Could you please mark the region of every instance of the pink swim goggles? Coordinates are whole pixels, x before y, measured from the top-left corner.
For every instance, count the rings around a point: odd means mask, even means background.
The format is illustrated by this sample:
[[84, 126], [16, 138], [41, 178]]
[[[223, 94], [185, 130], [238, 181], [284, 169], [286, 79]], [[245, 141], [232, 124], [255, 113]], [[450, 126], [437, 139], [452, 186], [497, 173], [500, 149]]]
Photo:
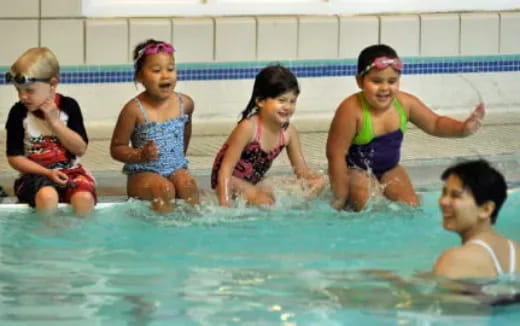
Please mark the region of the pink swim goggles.
[[152, 43], [147, 45], [138, 52], [138, 55], [135, 61], [137, 62], [139, 60], [145, 55], [151, 55], [156, 54], [160, 52], [162, 52], [170, 54], [174, 52], [175, 50], [173, 46], [171, 44], [163, 42], [158, 42], [160, 43]]
[[371, 69], [375, 67], [376, 69], [381, 70], [386, 68], [390, 66], [394, 69], [400, 72], [403, 68], [403, 64], [401, 60], [398, 58], [389, 58], [385, 56], [381, 57], [378, 57], [374, 59], [373, 63], [369, 64], [359, 75], [362, 76], [368, 73]]

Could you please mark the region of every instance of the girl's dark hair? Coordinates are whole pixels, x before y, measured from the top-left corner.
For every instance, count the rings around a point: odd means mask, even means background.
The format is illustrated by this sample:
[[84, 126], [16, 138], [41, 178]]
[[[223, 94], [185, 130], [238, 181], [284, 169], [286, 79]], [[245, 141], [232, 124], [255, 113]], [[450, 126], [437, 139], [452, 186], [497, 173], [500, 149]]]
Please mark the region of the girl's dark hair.
[[448, 179], [450, 175], [455, 175], [459, 177], [462, 182], [464, 188], [469, 190], [473, 196], [475, 201], [479, 206], [484, 204], [489, 201], [494, 202], [495, 208], [491, 215], [491, 221], [493, 225], [497, 218], [500, 209], [507, 197], [507, 185], [504, 176], [497, 170], [493, 167], [484, 159], [475, 160], [462, 162], [448, 168], [442, 173], [441, 179], [444, 180]]
[[137, 78], [137, 77], [143, 66], [146, 58], [146, 55], [140, 55], [140, 51], [144, 48], [151, 44], [156, 45], [154, 44], [163, 43], [165, 42], [154, 40], [156, 39], [149, 39], [145, 41], [140, 43], [134, 48], [132, 57], [134, 62], [134, 82]]
[[251, 97], [247, 106], [241, 113], [241, 118], [239, 122], [247, 118], [256, 113], [255, 109], [256, 107], [256, 101], [268, 98], [274, 98], [292, 90], [297, 96], [300, 92], [298, 82], [294, 74], [288, 69], [278, 64], [274, 65], [270, 65], [262, 69], [256, 76]]
[[378, 44], [372, 45], [367, 47], [361, 51], [358, 57], [357, 71], [357, 75], [360, 75], [366, 68], [368, 66], [373, 63], [376, 58], [385, 56], [392, 59], [395, 58], [399, 58], [395, 50], [389, 46], [384, 44]]

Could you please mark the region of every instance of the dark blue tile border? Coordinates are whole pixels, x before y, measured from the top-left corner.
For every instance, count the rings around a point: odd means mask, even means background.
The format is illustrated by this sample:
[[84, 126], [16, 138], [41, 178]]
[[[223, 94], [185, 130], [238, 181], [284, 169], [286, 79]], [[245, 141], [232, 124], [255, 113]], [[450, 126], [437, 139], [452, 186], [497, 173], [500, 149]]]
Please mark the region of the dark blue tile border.
[[[495, 57], [458, 58], [414, 58], [404, 59], [405, 63], [404, 74], [411, 75], [446, 74], [503, 72], [520, 71], [520, 56], [493, 56]], [[183, 81], [200, 81], [223, 80], [253, 79], [261, 68], [268, 63], [251, 62], [249, 63], [235, 63], [182, 64], [178, 64], [178, 80]], [[61, 74], [61, 83], [70, 84], [116, 83], [124, 83], [133, 82], [133, 68], [130, 64], [121, 66], [90, 66], [64, 67]], [[314, 61], [291, 61], [282, 63], [293, 71], [298, 78], [313, 78], [343, 76], [354, 76], [356, 72], [356, 64], [351, 60], [318, 60]], [[3, 73], [0, 84], [5, 85]], [[8, 69], [4, 67], [0, 72], [4, 72]]]

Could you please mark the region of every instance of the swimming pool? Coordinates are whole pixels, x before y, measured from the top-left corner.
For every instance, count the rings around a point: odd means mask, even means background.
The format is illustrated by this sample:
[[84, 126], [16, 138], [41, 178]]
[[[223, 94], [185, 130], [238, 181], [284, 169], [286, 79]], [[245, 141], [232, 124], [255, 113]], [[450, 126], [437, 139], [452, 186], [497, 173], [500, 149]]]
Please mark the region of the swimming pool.
[[[28, 210], [4, 205], [0, 211], [0, 325], [172, 325], [517, 325], [520, 321], [518, 306], [492, 307], [471, 302], [461, 295], [453, 295], [438, 287], [436, 281], [417, 274], [429, 271], [438, 254], [444, 249], [459, 244], [457, 236], [443, 230], [437, 203], [439, 192], [432, 187], [429, 191], [421, 191], [423, 205], [416, 209], [378, 199], [363, 213], [337, 212], [331, 209], [325, 199], [309, 201], [284, 193], [273, 208], [244, 208], [222, 209], [209, 200], [197, 210], [183, 207], [168, 215], [155, 215], [142, 202], [132, 201], [125, 203], [100, 205], [91, 218], [80, 220], [71, 215], [66, 207], [57, 215], [42, 222]], [[517, 187], [511, 192], [497, 222], [497, 230], [514, 239], [520, 239], [520, 192]], [[410, 282], [403, 284], [380, 277], [382, 273], [396, 275]], [[506, 284], [509, 289], [520, 289], [520, 284]]]

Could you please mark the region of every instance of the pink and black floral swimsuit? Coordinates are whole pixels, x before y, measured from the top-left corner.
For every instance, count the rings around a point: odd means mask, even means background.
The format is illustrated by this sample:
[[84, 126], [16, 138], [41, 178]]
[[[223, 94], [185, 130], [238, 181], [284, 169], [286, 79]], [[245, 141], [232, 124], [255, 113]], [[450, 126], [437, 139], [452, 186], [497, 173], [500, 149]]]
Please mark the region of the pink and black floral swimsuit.
[[[256, 185], [260, 181], [271, 166], [273, 161], [281, 152], [285, 146], [284, 130], [280, 130], [280, 140], [279, 145], [269, 152], [264, 151], [260, 145], [260, 141], [262, 132], [261, 121], [258, 117], [257, 123], [255, 139], [245, 147], [241, 154], [240, 160], [235, 167], [232, 175], [236, 177]], [[211, 186], [214, 190], [218, 183], [218, 174], [225, 154], [229, 146], [226, 142], [217, 155], [214, 162], [211, 179]]]

